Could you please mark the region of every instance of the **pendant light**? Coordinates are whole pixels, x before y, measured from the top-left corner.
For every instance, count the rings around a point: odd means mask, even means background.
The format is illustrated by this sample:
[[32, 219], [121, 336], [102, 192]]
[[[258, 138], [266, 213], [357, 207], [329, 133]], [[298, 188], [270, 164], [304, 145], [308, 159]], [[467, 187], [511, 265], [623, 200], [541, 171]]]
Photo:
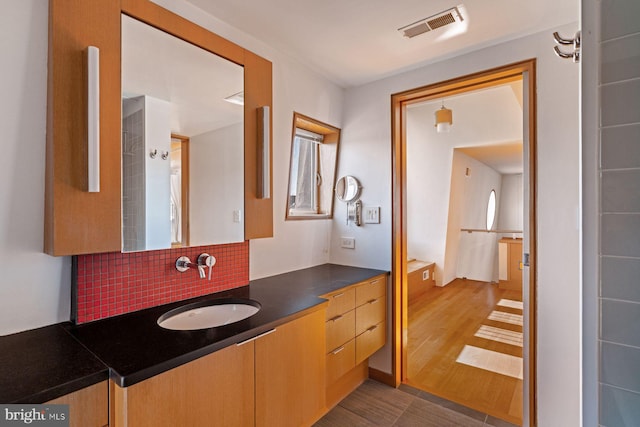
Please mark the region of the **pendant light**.
[[441, 109], [437, 110], [435, 113], [435, 126], [438, 133], [449, 132], [452, 125], [452, 110], [448, 109], [444, 106], [444, 101], [442, 101], [442, 105]]

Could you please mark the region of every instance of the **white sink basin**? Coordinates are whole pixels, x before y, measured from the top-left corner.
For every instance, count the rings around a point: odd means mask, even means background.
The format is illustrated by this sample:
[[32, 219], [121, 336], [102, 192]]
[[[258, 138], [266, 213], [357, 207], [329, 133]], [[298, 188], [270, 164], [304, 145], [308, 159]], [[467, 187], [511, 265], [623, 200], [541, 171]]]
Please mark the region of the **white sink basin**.
[[249, 317], [257, 313], [260, 309], [260, 304], [256, 301], [245, 299], [221, 299], [219, 300], [209, 301], [191, 304], [172, 310], [159, 317], [157, 321], [158, 325], [166, 329], [177, 330], [191, 330], [206, 329], [226, 325], [240, 321]]

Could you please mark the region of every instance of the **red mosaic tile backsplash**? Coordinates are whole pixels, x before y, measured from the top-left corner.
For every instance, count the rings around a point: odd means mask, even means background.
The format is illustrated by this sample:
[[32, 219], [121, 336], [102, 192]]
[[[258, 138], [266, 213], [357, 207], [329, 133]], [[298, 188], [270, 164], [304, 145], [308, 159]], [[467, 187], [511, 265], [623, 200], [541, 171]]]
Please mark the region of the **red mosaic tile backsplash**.
[[[112, 253], [76, 256], [74, 262], [74, 272], [76, 280], [74, 308], [76, 323], [82, 323], [105, 318], [163, 304], [187, 299], [249, 284], [249, 241], [240, 243], [129, 253]], [[175, 269], [175, 262], [179, 256], [188, 256], [192, 262], [197, 262], [198, 255], [205, 252], [216, 258], [211, 280], [199, 278], [197, 269], [192, 268], [182, 274]]]

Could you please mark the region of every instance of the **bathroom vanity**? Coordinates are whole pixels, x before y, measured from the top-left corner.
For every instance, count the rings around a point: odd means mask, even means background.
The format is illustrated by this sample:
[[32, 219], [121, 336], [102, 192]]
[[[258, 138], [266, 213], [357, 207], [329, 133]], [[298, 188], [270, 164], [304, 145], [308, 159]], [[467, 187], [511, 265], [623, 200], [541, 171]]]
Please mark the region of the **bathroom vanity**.
[[[140, 425], [141, 420], [158, 420], [152, 425], [162, 425], [163, 420], [190, 420], [189, 425], [210, 425], [211, 419], [230, 425], [304, 425], [312, 423], [368, 377], [368, 357], [385, 344], [386, 306], [388, 273], [384, 271], [327, 264], [252, 281], [248, 286], [185, 301], [177, 302], [80, 325], [66, 323], [0, 338], [0, 349], [11, 349], [0, 373], [0, 401], [41, 403], [60, 398], [67, 399], [82, 389], [94, 402], [104, 398], [103, 408], [109, 408], [111, 426]], [[260, 302], [261, 308], [256, 314], [238, 322], [214, 328], [184, 331], [164, 329], [158, 325], [158, 319], [168, 311], [189, 303], [215, 298], [244, 298]], [[71, 413], [75, 413], [78, 400], [71, 399]], [[12, 387], [19, 375], [20, 387]], [[61, 353], [57, 348], [76, 349]], [[109, 400], [105, 399], [107, 377]], [[340, 361], [330, 358], [339, 355]]]

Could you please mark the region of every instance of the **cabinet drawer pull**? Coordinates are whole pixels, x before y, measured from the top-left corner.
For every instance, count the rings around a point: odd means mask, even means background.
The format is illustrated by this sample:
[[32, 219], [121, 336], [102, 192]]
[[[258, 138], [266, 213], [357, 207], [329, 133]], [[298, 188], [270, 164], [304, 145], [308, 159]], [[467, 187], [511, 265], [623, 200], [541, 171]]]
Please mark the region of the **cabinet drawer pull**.
[[343, 319], [343, 315], [339, 315], [337, 316], [336, 316], [330, 319], [331, 322], [335, 322], [341, 319], [342, 317]]
[[345, 346], [342, 346], [338, 348], [331, 352], [331, 354], [335, 355], [339, 353], [345, 349]]
[[235, 344], [237, 345], [235, 346], [241, 346], [248, 343], [253, 341], [270, 334], [276, 331], [276, 328], [270, 330], [256, 336], [240, 342]]
[[379, 325], [375, 325], [367, 329], [367, 332], [371, 332], [375, 330], [378, 326]]
[[336, 294], [332, 296], [332, 298], [336, 298], [340, 297], [344, 295], [344, 292], [343, 292]]
[[368, 304], [374, 304], [378, 302], [380, 300], [378, 299], [374, 299], [369, 301], [368, 300]]

